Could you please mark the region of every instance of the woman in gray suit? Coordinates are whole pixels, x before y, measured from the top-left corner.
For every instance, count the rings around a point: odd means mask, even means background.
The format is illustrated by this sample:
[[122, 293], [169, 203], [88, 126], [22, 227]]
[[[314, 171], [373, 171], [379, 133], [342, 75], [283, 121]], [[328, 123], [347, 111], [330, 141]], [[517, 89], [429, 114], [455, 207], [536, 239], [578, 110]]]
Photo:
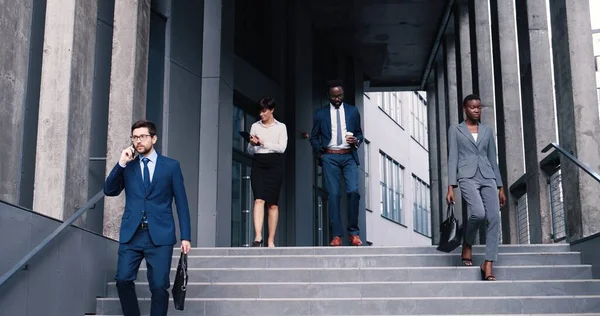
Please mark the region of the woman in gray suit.
[[496, 280], [492, 270], [493, 262], [497, 260], [499, 237], [499, 207], [503, 206], [506, 200], [502, 182], [496, 158], [496, 149], [493, 129], [485, 125], [479, 124], [481, 112], [481, 99], [475, 95], [468, 95], [463, 102], [463, 107], [466, 117], [465, 121], [457, 125], [452, 125], [448, 131], [448, 144], [449, 148], [448, 165], [448, 178], [449, 184], [447, 196], [447, 203], [454, 203], [454, 188], [459, 186], [463, 197], [466, 202], [469, 216], [461, 255], [463, 263], [468, 266], [472, 266], [472, 246], [475, 240], [479, 227], [487, 221], [486, 247], [485, 260], [480, 267], [482, 280], [491, 281]]

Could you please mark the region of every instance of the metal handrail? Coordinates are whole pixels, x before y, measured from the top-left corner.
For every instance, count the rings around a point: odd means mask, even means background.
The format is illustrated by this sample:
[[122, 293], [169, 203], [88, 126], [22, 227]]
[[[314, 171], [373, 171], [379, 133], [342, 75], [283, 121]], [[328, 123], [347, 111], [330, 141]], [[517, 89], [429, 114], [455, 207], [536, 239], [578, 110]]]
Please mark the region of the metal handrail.
[[104, 193], [102, 189], [94, 197], [87, 201], [85, 205], [74, 213], [70, 218], [65, 221], [51, 234], [47, 237], [39, 244], [26, 255], [6, 273], [0, 278], [0, 289], [4, 283], [5, 283], [15, 274], [20, 270], [38, 253], [43, 249], [66, 228], [72, 224], [76, 220], [84, 213], [88, 210], [104, 197]]
[[542, 153], [546, 153], [548, 151], [553, 148], [566, 157], [574, 163], [593, 178], [600, 183], [600, 174], [594, 171], [591, 167], [584, 163], [574, 156], [568, 151], [559, 145], [555, 143], [549, 143], [542, 151]]

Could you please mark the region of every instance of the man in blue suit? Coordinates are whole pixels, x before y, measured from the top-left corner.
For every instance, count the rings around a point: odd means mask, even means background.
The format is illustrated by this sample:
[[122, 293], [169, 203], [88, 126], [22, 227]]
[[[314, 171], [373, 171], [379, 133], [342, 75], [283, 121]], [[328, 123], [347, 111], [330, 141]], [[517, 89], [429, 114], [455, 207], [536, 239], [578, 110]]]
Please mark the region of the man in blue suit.
[[314, 116], [314, 123], [311, 134], [310, 142], [322, 165], [325, 182], [325, 187], [328, 193], [329, 217], [333, 237], [329, 246], [341, 246], [344, 232], [340, 215], [340, 186], [342, 176], [344, 180], [348, 197], [348, 226], [347, 231], [350, 244], [356, 246], [362, 245], [359, 235], [358, 219], [360, 198], [358, 180], [358, 165], [360, 164], [357, 150], [363, 140], [361, 125], [360, 113], [356, 107], [343, 102], [344, 92], [341, 81], [332, 81], [328, 83], [329, 87], [328, 95], [330, 102], [329, 106], [318, 109]]
[[149, 285], [152, 296], [151, 301], [151, 316], [166, 316], [168, 311], [170, 281], [169, 276], [171, 266], [173, 247], [176, 243], [175, 226], [172, 211], [172, 202], [175, 198], [181, 235], [181, 251], [187, 254], [190, 249], [191, 231], [189, 209], [181, 169], [178, 161], [159, 155], [153, 147], [157, 140], [155, 124], [149, 121], [142, 120], [133, 124], [131, 137], [133, 145], [124, 149], [118, 162], [107, 177], [103, 192], [108, 196], [118, 196], [124, 188], [127, 197], [120, 230], [116, 284], [124, 316], [139, 316], [140, 312], [134, 285], [142, 258], [146, 260]]

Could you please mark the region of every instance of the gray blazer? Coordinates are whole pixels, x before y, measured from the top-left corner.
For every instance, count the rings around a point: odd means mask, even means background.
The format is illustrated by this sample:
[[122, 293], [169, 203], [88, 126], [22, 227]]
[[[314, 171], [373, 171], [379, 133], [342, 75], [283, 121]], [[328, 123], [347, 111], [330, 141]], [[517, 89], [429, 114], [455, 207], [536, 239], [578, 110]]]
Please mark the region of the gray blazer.
[[461, 124], [449, 126], [448, 135], [448, 145], [449, 149], [448, 164], [448, 177], [449, 185], [456, 187], [458, 179], [473, 177], [479, 167], [484, 178], [491, 179], [495, 179], [498, 188], [503, 186], [496, 158], [496, 149], [492, 127], [480, 124], [479, 126], [477, 142], [469, 131], [464, 120]]

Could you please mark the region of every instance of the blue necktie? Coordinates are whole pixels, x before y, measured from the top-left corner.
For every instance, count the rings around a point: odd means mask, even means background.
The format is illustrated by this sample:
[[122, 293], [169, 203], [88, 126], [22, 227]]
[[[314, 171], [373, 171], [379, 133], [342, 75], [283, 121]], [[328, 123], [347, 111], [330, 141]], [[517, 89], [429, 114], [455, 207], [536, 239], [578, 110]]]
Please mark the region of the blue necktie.
[[147, 192], [150, 186], [151, 181], [150, 180], [150, 174], [148, 166], [149, 159], [147, 158], [143, 158], [142, 160], [144, 164], [143, 175], [143, 179], [144, 185], [146, 192]]
[[339, 108], [336, 108], [337, 124], [337, 145], [342, 145], [342, 135], [341, 123], [340, 112]]

